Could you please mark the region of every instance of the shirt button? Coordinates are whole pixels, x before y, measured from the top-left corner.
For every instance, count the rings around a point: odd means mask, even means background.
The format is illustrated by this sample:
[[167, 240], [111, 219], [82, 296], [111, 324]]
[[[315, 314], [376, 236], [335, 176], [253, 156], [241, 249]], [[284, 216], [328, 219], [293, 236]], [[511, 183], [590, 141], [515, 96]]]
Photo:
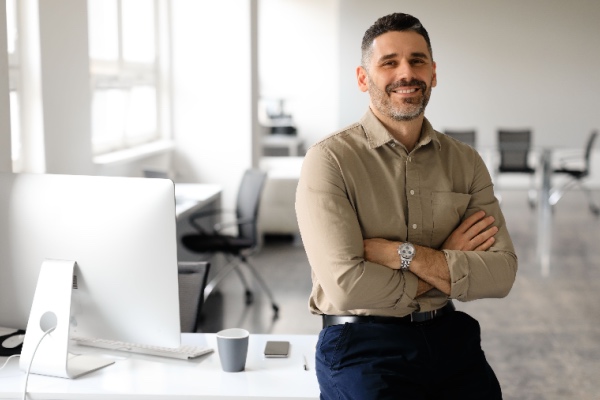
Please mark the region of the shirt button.
[[412, 227], [413, 229], [417, 229], [417, 224], [413, 224]]
[[391, 147], [395, 147], [396, 144], [393, 142], [391, 143], [390, 144]]
[[414, 195], [415, 191], [414, 193], [414, 190], [410, 190], [410, 194], [413, 195]]

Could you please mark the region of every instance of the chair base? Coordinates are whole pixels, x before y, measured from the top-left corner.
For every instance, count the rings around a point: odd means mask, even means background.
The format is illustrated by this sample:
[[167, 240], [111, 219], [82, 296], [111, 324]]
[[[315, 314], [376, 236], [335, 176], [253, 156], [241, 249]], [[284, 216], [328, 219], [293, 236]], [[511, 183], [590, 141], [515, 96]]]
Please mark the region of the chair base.
[[600, 208], [594, 200], [590, 189], [583, 185], [581, 181], [577, 180], [571, 180], [561, 187], [555, 188], [551, 191], [548, 200], [549, 204], [553, 207], [557, 204], [566, 192], [575, 186], [579, 186], [586, 196], [588, 203], [589, 208], [592, 213], [596, 216], [600, 216]]
[[277, 319], [279, 315], [279, 307], [276, 303], [273, 295], [263, 278], [249, 261], [247, 256], [241, 255], [237, 257], [229, 257], [226, 255], [227, 264], [219, 270], [215, 276], [208, 282], [204, 291], [204, 301], [208, 298], [213, 290], [220, 284], [223, 279], [233, 271], [235, 271], [244, 286], [245, 300], [246, 305], [252, 304], [254, 300], [254, 293], [250, 289], [247, 281], [244, 275], [240, 269], [241, 266], [244, 265], [270, 300], [272, 308], [274, 312], [273, 319]]

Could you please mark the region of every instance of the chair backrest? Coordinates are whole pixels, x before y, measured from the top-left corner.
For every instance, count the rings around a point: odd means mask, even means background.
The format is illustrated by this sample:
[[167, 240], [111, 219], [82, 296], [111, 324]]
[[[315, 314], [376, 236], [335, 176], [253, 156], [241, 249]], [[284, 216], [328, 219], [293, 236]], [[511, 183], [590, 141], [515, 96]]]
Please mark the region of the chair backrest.
[[178, 262], [178, 269], [179, 291], [180, 315], [180, 324], [182, 332], [196, 332], [199, 317], [201, 313], [204, 301], [204, 291], [207, 283], [207, 279], [210, 269], [210, 263], [205, 261], [199, 262]]
[[238, 236], [250, 239], [257, 242], [257, 227], [259, 207], [262, 193], [267, 173], [256, 169], [247, 169], [244, 174], [238, 191], [237, 198], [236, 213], [237, 219], [241, 222], [238, 226]]
[[476, 134], [475, 130], [445, 130], [444, 132], [445, 134], [454, 138], [475, 148], [476, 146]]
[[531, 148], [531, 130], [526, 129], [520, 130], [510, 130], [500, 129], [498, 132], [498, 146], [500, 154], [500, 161], [499, 170], [502, 172], [531, 172], [532, 170], [528, 162], [529, 153]]
[[590, 168], [590, 165], [591, 151], [593, 147], [595, 141], [598, 134], [598, 131], [593, 131], [590, 135], [586, 144], [585, 153], [585, 172], [589, 172]]

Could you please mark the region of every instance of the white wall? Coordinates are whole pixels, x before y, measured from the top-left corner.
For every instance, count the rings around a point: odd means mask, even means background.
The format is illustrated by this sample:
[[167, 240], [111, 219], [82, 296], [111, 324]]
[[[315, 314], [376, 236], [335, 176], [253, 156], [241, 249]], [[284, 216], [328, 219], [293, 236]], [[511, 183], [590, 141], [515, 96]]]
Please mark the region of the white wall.
[[44, 137], [46, 164], [46, 173], [94, 174], [92, 158], [91, 131], [91, 94], [90, 90], [87, 24], [87, 2], [79, 0], [56, 0], [50, 1], [39, 0], [39, 6], [43, 117], [44, 121]]
[[[261, 89], [266, 93], [276, 92], [290, 99], [290, 107], [299, 128], [298, 134], [310, 145], [320, 138], [358, 120], [368, 107], [368, 95], [357, 90], [355, 71], [360, 62], [360, 44], [365, 30], [379, 17], [394, 12], [407, 12], [419, 18], [430, 33], [438, 75], [438, 86], [434, 89], [426, 115], [437, 129], [458, 128], [475, 128], [478, 133], [478, 143], [483, 149], [496, 145], [496, 130], [502, 127], [531, 127], [534, 145], [556, 148], [582, 149], [592, 129], [600, 129], [600, 46], [594, 45], [600, 38], [600, 2], [593, 0], [502, 0], [426, 0], [422, 1], [390, 0], [261, 0], [260, 63]], [[593, 186], [600, 186], [600, 150], [596, 150], [592, 160]], [[527, 178], [522, 182], [510, 178], [511, 184], [528, 185]]]
[[259, 64], [260, 92], [262, 96], [286, 98], [286, 110], [292, 114], [297, 125], [298, 135], [304, 138], [306, 147], [338, 129], [339, 99], [338, 87], [339, 77], [338, 62], [339, 26], [339, 0], [259, 0]]
[[9, 94], [8, 87], [8, 70], [7, 47], [6, 12], [5, 0], [0, 0], [0, 171], [12, 171], [11, 150], [10, 121]]
[[359, 64], [361, 38], [364, 32], [377, 18], [392, 12], [406, 12], [417, 16], [429, 32], [432, 42], [434, 59], [437, 63], [438, 85], [434, 90], [426, 114], [437, 129], [468, 127], [477, 129], [481, 145], [495, 145], [496, 129], [500, 127], [532, 127], [534, 134], [534, 144], [567, 147], [582, 147], [587, 136], [593, 128], [600, 128], [600, 47], [595, 44], [600, 38], [600, 2], [592, 0], [575, 0], [567, 2], [560, 0], [482, 0], [478, 1], [462, 0], [447, 1], [443, 0], [414, 1], [382, 0], [343, 0], [341, 4], [340, 110], [340, 124], [344, 125], [355, 121], [366, 109], [366, 95], [357, 90], [353, 70]]
[[231, 209], [243, 171], [252, 165], [253, 152], [251, 103], [252, 99], [251, 41], [250, 29], [252, 0], [221, 0], [208, 3], [194, 0], [174, 0], [172, 4], [173, 28], [172, 51], [173, 55], [174, 131], [176, 146], [174, 157], [174, 167], [181, 181], [225, 184], [224, 204]]

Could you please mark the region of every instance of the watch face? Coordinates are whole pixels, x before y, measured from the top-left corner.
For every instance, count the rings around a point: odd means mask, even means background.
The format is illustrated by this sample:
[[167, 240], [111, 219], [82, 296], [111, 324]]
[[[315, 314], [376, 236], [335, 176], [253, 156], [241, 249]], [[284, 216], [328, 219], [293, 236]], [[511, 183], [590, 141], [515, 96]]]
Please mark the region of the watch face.
[[408, 243], [405, 243], [401, 246], [400, 251], [400, 257], [405, 258], [409, 259], [413, 257], [415, 252], [414, 246]]

